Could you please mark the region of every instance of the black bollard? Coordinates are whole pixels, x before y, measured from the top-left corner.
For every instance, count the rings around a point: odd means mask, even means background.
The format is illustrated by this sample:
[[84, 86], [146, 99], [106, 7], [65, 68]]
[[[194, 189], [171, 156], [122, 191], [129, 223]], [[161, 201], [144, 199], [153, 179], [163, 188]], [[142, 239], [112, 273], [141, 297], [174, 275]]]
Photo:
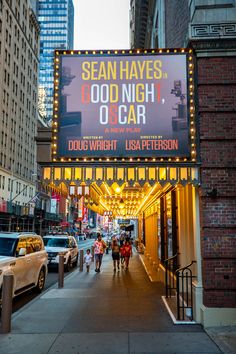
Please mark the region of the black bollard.
[[11, 323], [12, 307], [12, 303], [13, 283], [13, 275], [11, 274], [7, 274], [3, 276], [2, 300], [2, 318], [1, 333], [9, 333], [11, 330]]
[[82, 250], [84, 249], [80, 250], [80, 263], [79, 261], [80, 267], [80, 271], [83, 271], [84, 255], [84, 250]]
[[64, 286], [64, 257], [63, 255], [59, 255], [59, 259], [58, 280], [58, 288], [63, 288]]

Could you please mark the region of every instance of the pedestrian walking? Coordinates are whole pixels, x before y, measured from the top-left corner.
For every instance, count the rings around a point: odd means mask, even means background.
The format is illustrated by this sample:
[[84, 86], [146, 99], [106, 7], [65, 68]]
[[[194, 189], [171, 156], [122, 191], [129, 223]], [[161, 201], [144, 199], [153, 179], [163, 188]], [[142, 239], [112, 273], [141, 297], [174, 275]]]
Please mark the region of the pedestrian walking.
[[106, 248], [106, 244], [102, 239], [102, 237], [100, 233], [97, 233], [97, 239], [94, 243], [94, 247], [95, 265], [95, 272], [100, 272], [100, 269], [102, 262], [103, 255]]
[[121, 233], [119, 241], [120, 242], [120, 246], [123, 246], [125, 240], [124, 233]]
[[130, 240], [126, 240], [124, 246], [123, 245], [124, 249], [124, 254], [125, 262], [126, 270], [128, 269], [129, 265], [130, 256], [132, 256], [132, 247], [129, 241]]
[[90, 251], [90, 249], [87, 249], [86, 253], [84, 257], [84, 262], [86, 266], [87, 272], [89, 272], [91, 263], [92, 261], [92, 255]]
[[116, 239], [114, 239], [112, 243], [112, 256], [114, 268], [114, 271], [116, 271], [116, 266], [119, 272], [120, 266], [120, 247]]
[[123, 243], [120, 247], [120, 259], [121, 267], [123, 268], [124, 267], [125, 259], [125, 252], [124, 245]]

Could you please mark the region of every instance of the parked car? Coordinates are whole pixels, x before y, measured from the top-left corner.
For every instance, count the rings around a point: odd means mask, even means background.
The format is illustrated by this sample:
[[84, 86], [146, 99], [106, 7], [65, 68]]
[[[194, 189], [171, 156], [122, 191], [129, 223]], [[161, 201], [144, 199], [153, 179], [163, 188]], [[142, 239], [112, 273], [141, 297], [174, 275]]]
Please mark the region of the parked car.
[[2, 287], [4, 274], [13, 274], [13, 292], [12, 296], [14, 297], [34, 287], [37, 292], [41, 292], [44, 287], [47, 274], [47, 264], [48, 260], [47, 253], [44, 247], [42, 237], [34, 233], [20, 232], [0, 232], [0, 303], [2, 298]]
[[53, 265], [58, 265], [59, 263], [59, 255], [63, 255], [64, 257], [64, 263], [65, 271], [69, 271], [69, 270], [72, 266], [76, 267], [78, 263], [78, 253], [79, 255], [78, 246], [76, 240], [74, 236], [64, 235], [47, 235], [43, 237], [43, 241], [45, 246], [45, 248], [48, 254], [48, 266]]

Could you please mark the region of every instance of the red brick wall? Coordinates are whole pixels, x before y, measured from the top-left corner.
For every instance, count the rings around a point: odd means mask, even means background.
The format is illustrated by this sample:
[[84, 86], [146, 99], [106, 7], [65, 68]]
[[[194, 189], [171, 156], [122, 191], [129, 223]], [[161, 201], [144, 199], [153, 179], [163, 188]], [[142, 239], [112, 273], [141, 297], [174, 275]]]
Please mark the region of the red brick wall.
[[[203, 301], [205, 306], [212, 307], [236, 307], [236, 301], [236, 57], [197, 58], [198, 81], [199, 117], [200, 141], [201, 175], [200, 203], [202, 255], [203, 277]], [[217, 197], [210, 197], [206, 194], [213, 188], [217, 189]]]

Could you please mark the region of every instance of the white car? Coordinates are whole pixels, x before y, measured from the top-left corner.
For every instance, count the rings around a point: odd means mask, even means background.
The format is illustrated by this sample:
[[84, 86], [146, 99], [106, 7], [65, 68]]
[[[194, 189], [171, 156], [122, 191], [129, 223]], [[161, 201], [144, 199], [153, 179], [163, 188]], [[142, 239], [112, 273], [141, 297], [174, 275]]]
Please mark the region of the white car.
[[79, 255], [78, 246], [75, 237], [71, 236], [63, 235], [47, 235], [43, 237], [45, 248], [48, 254], [48, 266], [53, 265], [58, 265], [59, 263], [59, 255], [63, 255], [64, 257], [64, 263], [65, 271], [69, 271], [69, 270], [72, 266], [76, 267], [78, 263], [78, 259]]
[[47, 253], [44, 248], [42, 237], [32, 232], [0, 232], [0, 303], [2, 298], [2, 287], [4, 274], [13, 274], [13, 291], [12, 298], [32, 288], [39, 292], [43, 290], [47, 273], [47, 264], [48, 260]]

